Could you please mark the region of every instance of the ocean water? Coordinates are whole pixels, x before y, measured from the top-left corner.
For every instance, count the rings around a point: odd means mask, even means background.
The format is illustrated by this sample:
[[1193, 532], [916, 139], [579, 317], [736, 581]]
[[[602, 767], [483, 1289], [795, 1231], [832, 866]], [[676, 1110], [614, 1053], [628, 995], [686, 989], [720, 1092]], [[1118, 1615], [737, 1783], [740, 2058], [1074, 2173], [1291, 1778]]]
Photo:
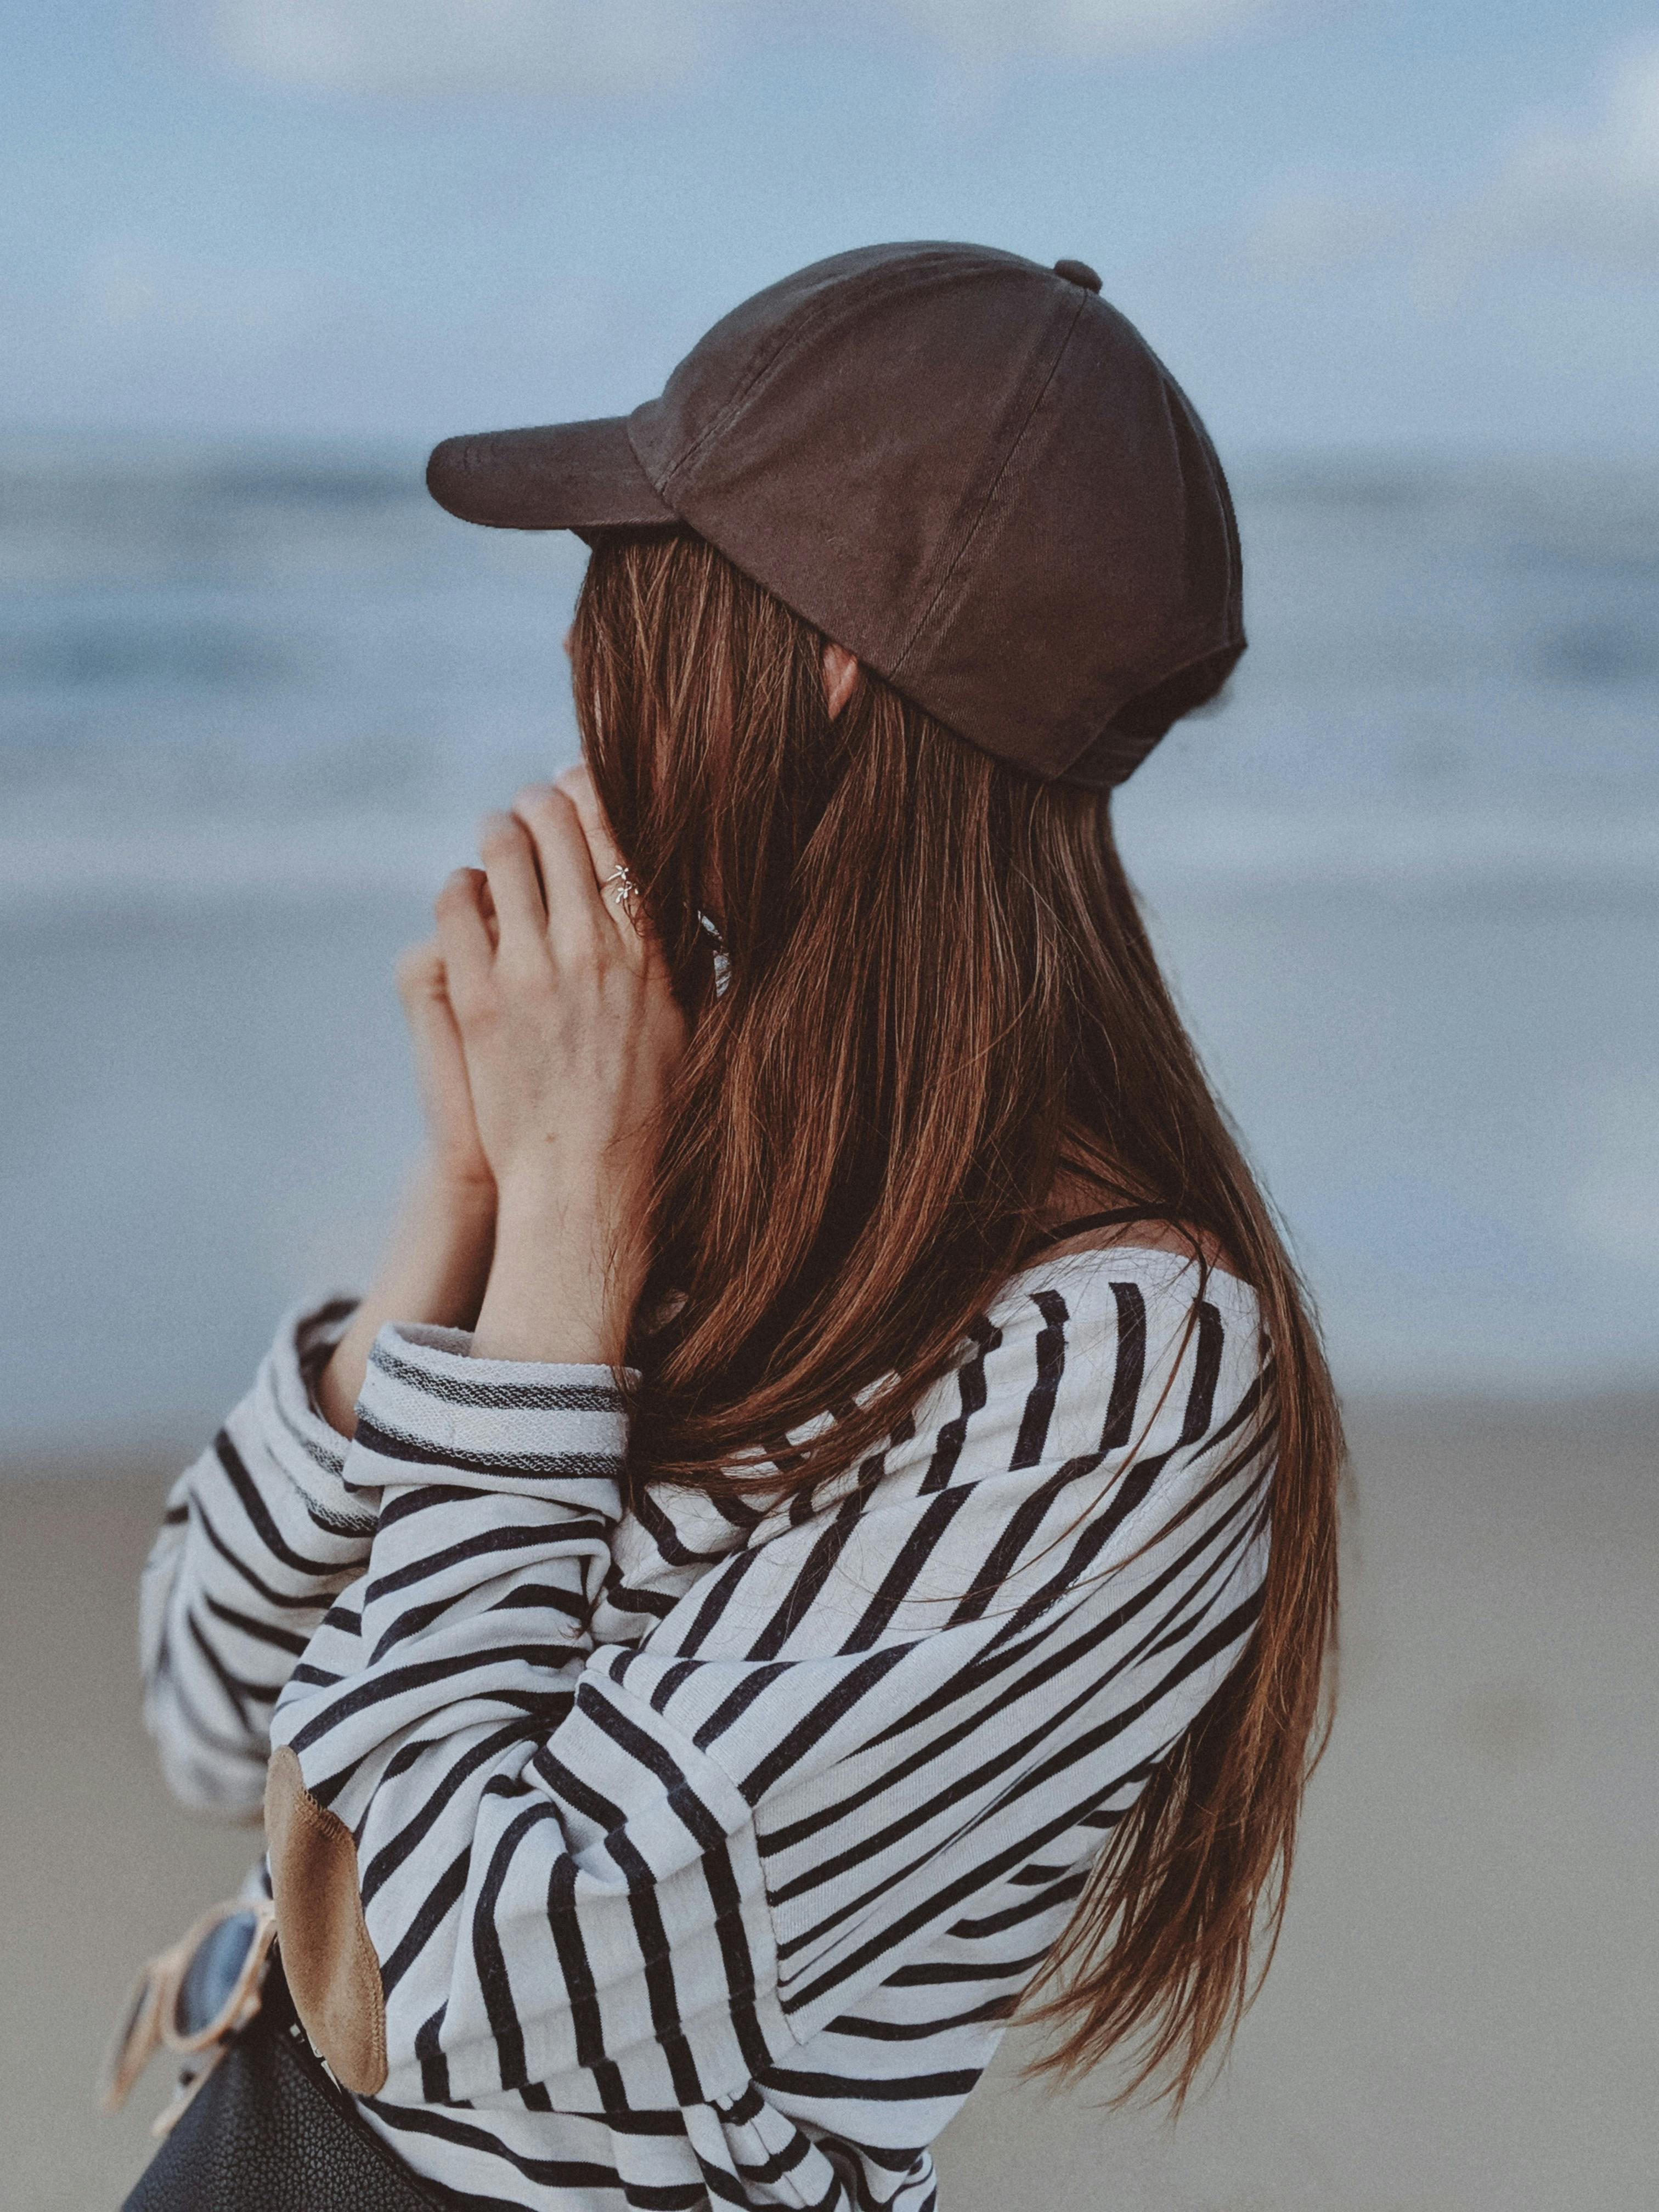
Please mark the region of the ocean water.
[[[562, 638], [585, 556], [576, 540], [468, 530], [425, 500], [417, 453], [392, 449], [204, 447], [0, 440], [0, 1455], [171, 1446], [240, 1390], [284, 1304], [363, 1274], [415, 1129], [388, 971], [482, 811], [574, 755]], [[1221, 707], [1176, 731], [1120, 796], [1120, 836], [1191, 1024], [1308, 1268], [1340, 1379], [1352, 1392], [1553, 1393], [1652, 1383], [1659, 1373], [1659, 467], [1319, 457], [1237, 468], [1252, 647]]]

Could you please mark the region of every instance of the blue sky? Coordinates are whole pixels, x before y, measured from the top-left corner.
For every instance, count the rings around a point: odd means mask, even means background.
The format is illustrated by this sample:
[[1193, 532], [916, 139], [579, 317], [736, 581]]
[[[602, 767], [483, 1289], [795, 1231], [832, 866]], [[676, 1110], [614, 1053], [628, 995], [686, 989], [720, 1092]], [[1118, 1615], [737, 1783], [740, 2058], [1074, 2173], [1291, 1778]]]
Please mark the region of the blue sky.
[[1659, 451], [1659, 7], [1614, 0], [87, 0], [12, 13], [0, 92], [0, 426], [432, 438], [459, 428], [621, 410], [647, 395], [705, 325], [750, 289], [819, 254], [876, 239], [949, 235], [1091, 262], [1197, 398], [1224, 448], [1488, 447]]

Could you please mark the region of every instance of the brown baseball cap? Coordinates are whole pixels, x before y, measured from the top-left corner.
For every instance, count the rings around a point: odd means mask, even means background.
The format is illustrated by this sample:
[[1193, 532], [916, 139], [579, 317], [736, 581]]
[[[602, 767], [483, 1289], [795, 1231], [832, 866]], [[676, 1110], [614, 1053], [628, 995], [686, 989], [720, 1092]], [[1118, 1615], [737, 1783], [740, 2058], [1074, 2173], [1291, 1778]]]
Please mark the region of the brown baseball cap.
[[623, 417], [449, 438], [431, 454], [427, 485], [447, 510], [473, 523], [527, 530], [689, 526], [821, 631], [968, 741], [1036, 775], [1099, 787], [1122, 781], [1176, 720], [1216, 693], [1244, 647], [1239, 536], [1225, 477], [1197, 412], [1135, 328], [1100, 295], [1100, 278], [1083, 263], [1062, 259], [1051, 270], [1007, 252], [960, 243], [877, 246], [824, 259], [761, 291], [714, 325], [672, 372], [662, 394]]

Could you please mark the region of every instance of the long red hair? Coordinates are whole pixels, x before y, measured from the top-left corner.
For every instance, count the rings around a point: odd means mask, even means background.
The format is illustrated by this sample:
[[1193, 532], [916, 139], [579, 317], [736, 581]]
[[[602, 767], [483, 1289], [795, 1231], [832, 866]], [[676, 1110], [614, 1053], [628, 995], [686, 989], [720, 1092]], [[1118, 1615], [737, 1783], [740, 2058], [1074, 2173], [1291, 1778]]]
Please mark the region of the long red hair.
[[[1130, 2091], [1154, 2076], [1179, 2100], [1241, 2015], [1277, 1937], [1305, 1781], [1323, 1741], [1337, 1609], [1336, 1493], [1343, 1449], [1339, 1412], [1304, 1286], [1170, 998], [1114, 844], [1108, 797], [1028, 777], [972, 748], [867, 672], [834, 721], [825, 707], [822, 636], [699, 538], [679, 532], [601, 537], [580, 592], [571, 644], [579, 726], [598, 791], [657, 924], [693, 1030], [671, 1102], [655, 1200], [655, 1259], [635, 1325], [631, 1480], [803, 1489], [858, 1461], [892, 1431], [957, 1359], [971, 1321], [1033, 1246], [1061, 1182], [1102, 1206], [1144, 1205], [1254, 1285], [1270, 1352], [1246, 1449], [1268, 1460], [1269, 1561], [1257, 1626], [1225, 1686], [1161, 1764], [1103, 1852], [1066, 1934], [1024, 2002], [1060, 2033], [1045, 2063], [1064, 2073], [1127, 2054]], [[715, 989], [713, 928], [723, 941], [726, 987]]]

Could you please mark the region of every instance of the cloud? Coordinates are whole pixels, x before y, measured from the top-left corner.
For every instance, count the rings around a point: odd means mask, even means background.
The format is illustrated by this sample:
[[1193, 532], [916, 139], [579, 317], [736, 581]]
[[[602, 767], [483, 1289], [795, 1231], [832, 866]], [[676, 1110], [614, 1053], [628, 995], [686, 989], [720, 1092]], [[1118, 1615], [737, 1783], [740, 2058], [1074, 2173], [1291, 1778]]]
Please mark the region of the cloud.
[[1601, 268], [1659, 271], [1659, 37], [1650, 37], [1618, 52], [1607, 72], [1601, 110], [1587, 120], [1544, 119], [1518, 133], [1493, 177], [1448, 223], [1435, 251], [1451, 264], [1541, 253]]
[[219, 54], [234, 67], [283, 82], [327, 91], [419, 97], [451, 94], [577, 96], [653, 91], [689, 77], [744, 27], [792, 19], [872, 42], [908, 33], [969, 65], [1048, 54], [1097, 60], [1133, 52], [1198, 43], [1284, 12], [1295, 0], [207, 0], [209, 34]]
[[1289, 187], [1261, 210], [1245, 233], [1244, 261], [1251, 275], [1268, 284], [1292, 284], [1316, 281], [1390, 257], [1413, 237], [1418, 221], [1401, 206], [1380, 198], [1364, 199], [1346, 194], [1340, 187], [1316, 180]]
[[716, 33], [742, 0], [212, 0], [209, 29], [219, 53], [234, 66], [278, 82], [325, 91], [410, 97], [490, 94], [587, 95], [653, 90], [685, 77], [702, 62]]
[[188, 332], [193, 340], [218, 343], [241, 339], [258, 343], [311, 316], [315, 302], [310, 283], [292, 272], [209, 264], [166, 254], [144, 240], [126, 239], [110, 241], [91, 255], [81, 270], [72, 295], [79, 325], [103, 338], [148, 337], [166, 331]]
[[1052, 53], [1091, 59], [1202, 42], [1285, 11], [1272, 0], [1030, 0], [1023, 6], [1015, 0], [891, 0], [888, 9], [866, 11], [895, 15], [958, 58]]
[[1502, 264], [1542, 259], [1595, 274], [1659, 275], [1659, 37], [1617, 51], [1604, 70], [1601, 104], [1588, 118], [1540, 118], [1516, 130], [1470, 189], [1437, 203], [1358, 192], [1322, 179], [1286, 185], [1246, 227], [1242, 243], [1244, 268], [1259, 282], [1273, 284], [1311, 283], [1386, 260], [1405, 264], [1418, 301], [1431, 311], [1449, 305], [1483, 270]]

